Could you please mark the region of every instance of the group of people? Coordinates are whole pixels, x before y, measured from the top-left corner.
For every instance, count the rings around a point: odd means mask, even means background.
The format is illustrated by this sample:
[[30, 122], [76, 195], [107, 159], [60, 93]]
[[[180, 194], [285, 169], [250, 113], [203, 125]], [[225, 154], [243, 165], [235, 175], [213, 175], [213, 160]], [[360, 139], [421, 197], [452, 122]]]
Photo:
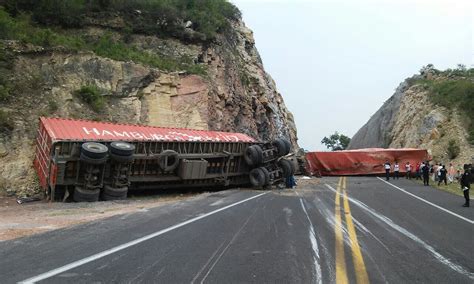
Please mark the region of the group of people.
[[[411, 179], [414, 172], [416, 179], [423, 179], [424, 186], [429, 186], [430, 175], [433, 182], [438, 182], [438, 186], [444, 183], [446, 186], [448, 183], [459, 182], [464, 193], [465, 201], [464, 207], [469, 207], [469, 194], [470, 184], [474, 182], [474, 166], [471, 164], [466, 164], [461, 168], [456, 169], [452, 163], [450, 163], [448, 168], [443, 164], [439, 163], [431, 164], [427, 161], [422, 161], [424, 162], [418, 163], [414, 167], [408, 162], [404, 165], [407, 179]], [[395, 161], [393, 168], [393, 179], [399, 179], [400, 173], [400, 165]], [[387, 181], [390, 181], [390, 173], [392, 169], [391, 163], [387, 160], [384, 165]]]

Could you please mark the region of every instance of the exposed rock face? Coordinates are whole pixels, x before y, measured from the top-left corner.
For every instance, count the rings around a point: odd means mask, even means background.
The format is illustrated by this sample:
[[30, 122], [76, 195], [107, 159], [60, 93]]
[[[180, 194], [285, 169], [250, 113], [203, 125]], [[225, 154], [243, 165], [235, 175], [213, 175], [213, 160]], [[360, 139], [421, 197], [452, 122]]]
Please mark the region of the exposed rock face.
[[[449, 140], [455, 139], [461, 148], [461, 154], [452, 162], [457, 163], [469, 163], [474, 155], [474, 148], [467, 142], [467, 132], [463, 125], [462, 119], [458, 112], [434, 105], [429, 98], [429, 93], [423, 86], [409, 83], [421, 77], [415, 76], [404, 81], [397, 89], [393, 95], [352, 138], [349, 149], [376, 147], [401, 148], [423, 148], [428, 150], [435, 162], [449, 162], [447, 150]], [[438, 78], [439, 81], [445, 78]]]
[[408, 86], [407, 82], [403, 82], [397, 88], [394, 95], [386, 101], [383, 105], [369, 120], [352, 138], [348, 149], [352, 149], [374, 147], [388, 147], [391, 141], [391, 132], [394, 126], [403, 95]]
[[[15, 54], [12, 81], [17, 88], [14, 97], [0, 108], [13, 118], [14, 128], [12, 133], [0, 137], [0, 189], [15, 191], [21, 195], [32, 192], [36, 187], [35, 174], [32, 168], [34, 152], [34, 140], [39, 116], [55, 116], [152, 125], [159, 126], [242, 132], [261, 140], [269, 140], [279, 137], [286, 137], [297, 147], [296, 128], [291, 114], [287, 109], [271, 77], [266, 73], [254, 44], [252, 33], [241, 21], [233, 23], [233, 34], [229, 36], [220, 35], [216, 43], [205, 45], [185, 44], [173, 39], [162, 39], [150, 36], [132, 35], [131, 40], [136, 47], [146, 51], [173, 56], [186, 56], [207, 67], [207, 76], [192, 75], [182, 72], [167, 72], [132, 62], [122, 62], [98, 56], [90, 52], [74, 52], [60, 48], [47, 48], [25, 45], [12, 41], [4, 41], [5, 48]], [[101, 89], [106, 104], [102, 111], [96, 112], [73, 93], [85, 85], [95, 85]], [[97, 26], [77, 31], [98, 38], [106, 32]], [[98, 26], [108, 26], [103, 23]]]

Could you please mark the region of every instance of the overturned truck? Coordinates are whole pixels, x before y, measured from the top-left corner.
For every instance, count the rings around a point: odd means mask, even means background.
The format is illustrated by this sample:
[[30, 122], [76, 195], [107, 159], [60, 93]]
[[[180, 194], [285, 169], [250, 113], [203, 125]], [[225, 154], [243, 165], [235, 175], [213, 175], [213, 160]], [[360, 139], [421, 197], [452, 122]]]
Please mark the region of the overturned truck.
[[63, 200], [88, 201], [125, 199], [129, 191], [139, 189], [151, 189], [155, 190], [175, 188], [244, 186], [249, 185], [258, 188], [262, 188], [283, 182], [285, 178], [294, 174], [295, 166], [284, 157], [291, 151], [291, 145], [286, 139], [277, 139], [269, 143], [262, 143], [244, 134], [238, 133], [208, 131], [123, 124], [117, 124], [91, 121], [41, 117], [36, 142], [36, 150], [34, 165], [39, 177], [40, 184], [49, 199], [53, 201]]

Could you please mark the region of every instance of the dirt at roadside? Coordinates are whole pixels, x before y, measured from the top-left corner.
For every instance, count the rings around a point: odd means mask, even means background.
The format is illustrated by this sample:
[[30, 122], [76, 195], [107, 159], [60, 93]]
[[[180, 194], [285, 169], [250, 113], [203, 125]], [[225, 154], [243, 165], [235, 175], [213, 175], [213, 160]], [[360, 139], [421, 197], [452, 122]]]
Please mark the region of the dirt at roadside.
[[93, 203], [50, 203], [46, 201], [39, 201], [20, 205], [16, 202], [16, 198], [12, 197], [4, 197], [0, 196], [0, 242], [3, 241], [70, 226], [116, 215], [121, 214], [143, 211], [149, 208], [155, 207], [187, 199], [198, 194], [174, 194], [162, 196], [143, 198], [138, 199], [134, 198], [121, 201], [95, 202]]

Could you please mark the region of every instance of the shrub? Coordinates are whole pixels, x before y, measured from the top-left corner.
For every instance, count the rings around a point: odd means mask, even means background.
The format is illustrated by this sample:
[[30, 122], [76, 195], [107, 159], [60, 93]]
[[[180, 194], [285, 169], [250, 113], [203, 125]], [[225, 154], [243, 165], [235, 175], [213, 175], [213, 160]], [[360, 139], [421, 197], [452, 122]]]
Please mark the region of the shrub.
[[456, 158], [460, 153], [460, 147], [455, 140], [449, 140], [447, 150], [448, 156], [451, 160]]
[[14, 127], [14, 125], [8, 114], [5, 111], [1, 110], [0, 111], [0, 133], [3, 133], [12, 131]]
[[82, 86], [80, 89], [75, 91], [74, 94], [80, 98], [86, 103], [91, 106], [91, 107], [95, 112], [99, 112], [103, 110], [105, 106], [105, 100], [103, 96], [102, 96], [98, 87], [94, 85], [85, 85], [87, 86]]
[[0, 85], [0, 102], [9, 100], [10, 95], [10, 89], [9, 87], [4, 85]]
[[55, 100], [51, 99], [48, 102], [48, 108], [51, 113], [52, 113], [56, 112], [59, 108], [59, 106], [57, 102]]

